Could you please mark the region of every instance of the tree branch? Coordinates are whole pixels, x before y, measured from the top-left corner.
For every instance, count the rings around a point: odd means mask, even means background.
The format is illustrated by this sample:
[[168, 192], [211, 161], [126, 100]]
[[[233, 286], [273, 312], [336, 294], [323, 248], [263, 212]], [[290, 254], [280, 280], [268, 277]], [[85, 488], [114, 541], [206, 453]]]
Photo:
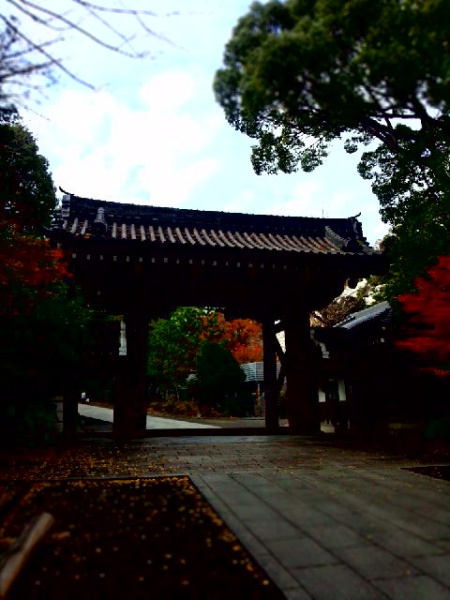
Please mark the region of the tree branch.
[[31, 39], [23, 34], [8, 20], [2, 15], [0, 15], [0, 19], [2, 19], [14, 32], [17, 36], [28, 44], [37, 52], [47, 58], [49, 65], [56, 67], [67, 75], [72, 79], [77, 82], [91, 89], [95, 89], [94, 86], [76, 76], [73, 72], [66, 68], [60, 60], [55, 58], [48, 53], [45, 49], [44, 45], [38, 45], [34, 43]]
[[[118, 46], [110, 44], [92, 33], [87, 29], [78, 25], [74, 20], [66, 18], [63, 14], [59, 14], [49, 9], [34, 4], [25, 0], [19, 0], [24, 4], [30, 7], [30, 8], [41, 12], [55, 20], [65, 24], [68, 30], [74, 30], [86, 37], [95, 43], [109, 50], [117, 52], [131, 58], [141, 57], [144, 55], [127, 52], [119, 48]], [[24, 14], [36, 21], [36, 15], [27, 10], [17, 2], [14, 0], [7, 0], [7, 2], [13, 5]], [[42, 24], [46, 25], [46, 22], [39, 18], [38, 21]], [[121, 36], [122, 35], [113, 29], [112, 29], [117, 35]], [[78, 4], [78, 0], [74, 1]]]
[[[36, 0], [5, 0], [9, 6], [34, 24], [59, 33], [71, 31], [110, 51], [128, 58], [144, 58], [151, 54], [147, 51], [139, 51], [135, 44], [137, 37], [136, 33], [127, 35], [107, 19], [106, 15], [128, 16], [134, 20], [137, 26], [144, 34], [152, 36], [172, 45], [168, 38], [150, 28], [145, 19], [159, 15], [151, 10], [108, 6], [103, 3], [96, 3], [85, 0], [70, 0], [73, 8], [83, 11], [94, 22], [83, 25], [74, 12], [58, 12], [56, 8], [48, 7], [47, 3]], [[45, 69], [49, 70], [48, 76], [51, 84], [50, 69], [54, 68], [78, 83], [91, 89], [95, 89], [93, 85], [81, 77], [77, 76], [53, 51], [48, 51], [48, 45], [63, 41], [62, 37], [49, 41], [35, 41], [34, 33], [29, 35], [16, 16], [8, 16], [3, 9], [0, 13], [0, 18], [7, 30], [13, 33], [12, 43], [21, 42], [27, 45], [27, 49], [13, 52], [2, 57], [2, 64], [7, 59], [19, 58], [36, 53], [45, 59], [34, 64], [31, 58], [27, 67], [11, 68], [9, 76], [4, 70], [3, 79], [11, 81], [16, 77], [27, 75], [35, 71], [45, 76]], [[179, 15], [177, 10], [162, 15], [167, 17]], [[100, 24], [105, 36], [99, 33], [99, 27], [94, 24]]]

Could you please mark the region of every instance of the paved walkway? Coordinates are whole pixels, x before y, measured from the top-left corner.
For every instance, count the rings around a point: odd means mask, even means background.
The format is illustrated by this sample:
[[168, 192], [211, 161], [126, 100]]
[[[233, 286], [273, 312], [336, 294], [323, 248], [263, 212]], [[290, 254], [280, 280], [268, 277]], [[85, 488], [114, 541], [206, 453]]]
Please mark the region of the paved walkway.
[[[218, 428], [218, 426], [195, 423], [185, 421], [159, 417], [147, 416], [146, 425], [146, 430], [159, 429], [213, 429]], [[111, 423], [113, 423], [113, 409], [95, 406], [89, 404], [79, 403], [78, 406], [78, 411], [81, 416], [92, 418]]]
[[[409, 472], [402, 468], [418, 464], [411, 460], [335, 447], [329, 443], [301, 437], [215, 437], [207, 437], [149, 438], [123, 444], [104, 439], [85, 440], [76, 451], [76, 462], [72, 450], [60, 453], [51, 462], [25, 466], [27, 479], [66, 477], [119, 477], [188, 474], [205, 496], [289, 600], [356, 600], [360, 599], [425, 600], [450, 600], [450, 483]], [[8, 474], [0, 468], [0, 479]]]

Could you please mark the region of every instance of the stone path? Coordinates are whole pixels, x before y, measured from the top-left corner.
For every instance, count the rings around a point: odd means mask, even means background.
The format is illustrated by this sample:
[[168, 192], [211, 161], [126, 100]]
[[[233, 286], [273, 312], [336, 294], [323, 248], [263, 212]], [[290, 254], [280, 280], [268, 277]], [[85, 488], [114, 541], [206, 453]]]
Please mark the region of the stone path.
[[[202, 424], [185, 421], [166, 418], [150, 416], [147, 416], [146, 421], [146, 430], [159, 429], [214, 429], [219, 427], [215, 425]], [[79, 403], [78, 407], [78, 411], [81, 416], [87, 417], [113, 423], [113, 409], [95, 406], [89, 404]]]
[[[188, 474], [212, 505], [277, 585], [289, 600], [356, 600], [360, 599], [427, 600], [450, 600], [450, 483], [403, 470], [419, 463], [405, 459], [335, 447], [329, 443], [308, 438], [283, 436], [225, 437], [208, 437], [149, 438], [121, 444], [105, 439], [85, 440], [76, 451], [76, 461], [72, 450], [59, 453], [54, 461], [27, 466], [27, 478], [84, 477], [119, 477]], [[9, 475], [0, 469], [0, 478]]]
[[367, 599], [388, 598], [401, 600], [450, 599], [450, 484], [427, 480], [394, 467], [352, 470], [345, 467], [332, 472], [303, 472], [297, 468], [291, 473], [231, 473], [226, 475], [212, 474], [194, 476], [193, 481], [289, 599]]

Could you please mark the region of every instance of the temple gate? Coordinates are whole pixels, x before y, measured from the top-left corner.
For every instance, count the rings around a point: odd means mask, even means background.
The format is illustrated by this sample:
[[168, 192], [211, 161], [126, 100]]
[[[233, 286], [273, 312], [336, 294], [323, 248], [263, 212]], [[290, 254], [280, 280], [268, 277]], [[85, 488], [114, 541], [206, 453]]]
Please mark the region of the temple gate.
[[[146, 375], [148, 326], [150, 319], [166, 315], [178, 306], [206, 306], [224, 309], [226, 313], [258, 320], [263, 326], [266, 427], [270, 433], [278, 429], [277, 400], [280, 386], [276, 372], [276, 355], [280, 356], [282, 363], [280, 377], [287, 377], [287, 409], [291, 433], [316, 433], [320, 428], [317, 397], [315, 348], [310, 338], [309, 312], [325, 305], [340, 293], [346, 281], [383, 272], [386, 266], [384, 256], [368, 246], [357, 217], [339, 219], [273, 216], [142, 206], [88, 199], [65, 193], [51, 233], [51, 241], [69, 252], [76, 282], [81, 286], [89, 302], [117, 315], [123, 315], [126, 323], [127, 352], [120, 375], [122, 394], [118, 394], [114, 414], [114, 434], [120, 437], [140, 437], [144, 435], [146, 422]], [[286, 354], [281, 353], [276, 337], [277, 327], [285, 330]]]

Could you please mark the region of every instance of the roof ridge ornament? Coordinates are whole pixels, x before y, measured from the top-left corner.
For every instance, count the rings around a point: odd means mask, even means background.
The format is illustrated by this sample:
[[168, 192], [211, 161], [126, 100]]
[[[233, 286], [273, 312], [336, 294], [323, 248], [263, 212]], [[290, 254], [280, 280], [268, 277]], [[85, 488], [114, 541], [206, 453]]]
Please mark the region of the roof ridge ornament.
[[356, 215], [351, 217], [350, 216], [350, 221], [357, 240], [359, 244], [363, 249], [363, 251], [371, 251], [370, 245], [367, 240], [363, 233], [362, 229], [362, 225], [358, 218], [361, 214], [361, 212]]
[[93, 225], [93, 229], [96, 235], [104, 235], [108, 228], [105, 218], [105, 209], [101, 207], [97, 209], [97, 214], [94, 220]]
[[346, 249], [349, 243], [348, 239], [344, 238], [335, 232], [332, 228], [327, 225], [325, 228], [325, 238], [330, 242], [335, 245], [340, 249]]
[[69, 219], [70, 215], [70, 213], [71, 195], [67, 194], [64, 194], [62, 199], [61, 206], [61, 215], [62, 219]]

